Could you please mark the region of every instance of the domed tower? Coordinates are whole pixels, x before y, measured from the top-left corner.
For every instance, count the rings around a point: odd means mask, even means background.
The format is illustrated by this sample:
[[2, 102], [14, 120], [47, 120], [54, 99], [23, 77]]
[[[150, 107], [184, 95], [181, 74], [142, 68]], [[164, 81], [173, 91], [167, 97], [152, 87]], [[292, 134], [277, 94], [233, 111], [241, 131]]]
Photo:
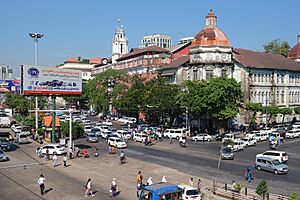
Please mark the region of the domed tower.
[[117, 26], [114, 38], [112, 40], [112, 63], [116, 63], [116, 59], [117, 59], [123, 55], [128, 53], [128, 40], [125, 33], [123, 25], [119, 26], [120, 22], [120, 19], [118, 19], [118, 26]]
[[[189, 79], [193, 80], [192, 77], [200, 77], [196, 79], [202, 79], [206, 80], [213, 76], [226, 76], [231, 74], [232, 59], [232, 49], [229, 41], [227, 37], [224, 32], [217, 27], [217, 18], [211, 8], [210, 11], [206, 17], [206, 27], [199, 32], [194, 38], [191, 45], [190, 50], [190, 59], [191, 69], [190, 73], [194, 74], [194, 76], [188, 77]], [[197, 76], [194, 73], [198, 73]]]

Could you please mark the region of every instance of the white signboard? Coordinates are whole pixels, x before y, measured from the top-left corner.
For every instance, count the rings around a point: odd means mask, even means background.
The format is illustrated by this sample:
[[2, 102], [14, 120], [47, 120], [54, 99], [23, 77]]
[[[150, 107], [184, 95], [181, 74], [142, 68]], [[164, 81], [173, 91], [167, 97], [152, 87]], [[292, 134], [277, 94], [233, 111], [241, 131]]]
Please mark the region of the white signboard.
[[23, 66], [23, 69], [21, 70], [22, 84], [21, 82], [23, 94], [28, 95], [80, 95], [82, 92], [82, 72], [79, 70], [74, 70], [62, 69], [50, 67], [41, 67], [27, 66]]

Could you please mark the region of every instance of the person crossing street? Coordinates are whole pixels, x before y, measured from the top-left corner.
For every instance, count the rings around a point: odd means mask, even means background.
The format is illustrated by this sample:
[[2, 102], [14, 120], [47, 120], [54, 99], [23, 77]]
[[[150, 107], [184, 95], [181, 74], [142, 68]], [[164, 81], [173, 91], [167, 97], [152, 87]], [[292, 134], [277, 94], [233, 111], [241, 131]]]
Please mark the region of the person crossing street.
[[38, 185], [39, 183], [41, 195], [44, 195], [45, 186], [45, 182], [46, 180], [44, 176], [42, 175], [44, 174], [41, 174], [38, 180]]

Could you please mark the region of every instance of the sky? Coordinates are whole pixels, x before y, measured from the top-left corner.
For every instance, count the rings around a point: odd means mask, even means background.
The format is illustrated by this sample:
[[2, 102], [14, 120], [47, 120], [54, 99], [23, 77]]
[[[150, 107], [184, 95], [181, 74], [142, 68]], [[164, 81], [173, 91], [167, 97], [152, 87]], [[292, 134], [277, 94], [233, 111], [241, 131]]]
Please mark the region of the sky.
[[97, 57], [111, 57], [111, 44], [119, 17], [129, 40], [129, 49], [139, 47], [141, 38], [145, 35], [156, 33], [171, 35], [174, 46], [181, 37], [195, 36], [205, 25], [205, 18], [211, 6], [217, 18], [217, 26], [224, 31], [233, 47], [244, 48], [263, 52], [263, 44], [275, 39], [279, 39], [283, 41], [288, 41], [292, 47], [297, 43], [297, 37], [300, 33], [299, 12], [300, 0], [253, 0], [249, 1], [239, 0], [141, 0], [14, 0], [7, 1], [0, 0], [0, 64], [8, 65], [13, 67], [15, 76], [19, 75], [20, 64], [34, 64], [34, 44], [33, 39], [29, 37], [28, 33], [33, 32], [44, 34], [43, 38], [39, 40], [39, 66], [55, 66], [62, 63], [70, 57], [92, 58]]

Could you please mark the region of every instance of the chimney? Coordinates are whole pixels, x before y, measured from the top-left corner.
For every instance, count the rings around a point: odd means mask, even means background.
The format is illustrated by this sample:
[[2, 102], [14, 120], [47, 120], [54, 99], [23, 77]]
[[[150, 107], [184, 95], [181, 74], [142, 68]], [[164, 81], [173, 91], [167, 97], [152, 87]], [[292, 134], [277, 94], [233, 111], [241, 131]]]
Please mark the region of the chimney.
[[297, 36], [298, 42], [299, 44], [300, 42], [300, 35]]

